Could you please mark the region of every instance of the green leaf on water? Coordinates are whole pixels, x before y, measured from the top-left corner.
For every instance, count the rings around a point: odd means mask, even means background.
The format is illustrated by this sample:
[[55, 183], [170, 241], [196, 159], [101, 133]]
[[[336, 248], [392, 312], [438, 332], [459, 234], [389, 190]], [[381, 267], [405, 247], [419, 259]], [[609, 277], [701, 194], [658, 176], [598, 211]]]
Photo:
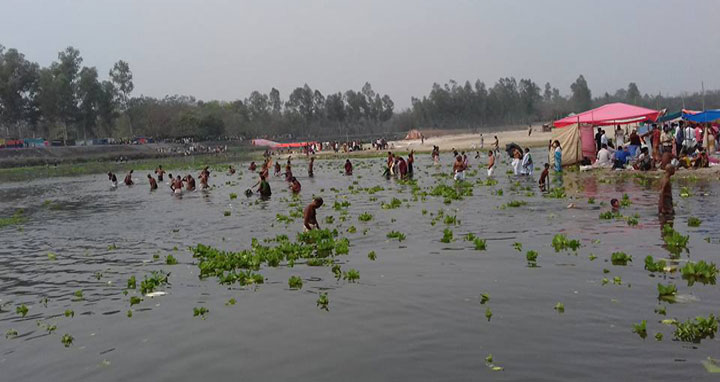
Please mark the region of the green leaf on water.
[[317, 307], [322, 310], [328, 311], [330, 309], [328, 308], [329, 300], [326, 292], [322, 292], [324, 293], [320, 293], [318, 298], [316, 302]]
[[490, 300], [490, 296], [486, 293], [482, 293], [480, 297], [481, 297], [481, 299], [480, 303], [483, 304], [484, 304]]
[[61, 338], [61, 342], [66, 348], [71, 346], [74, 340], [74, 337], [69, 334], [64, 334]]
[[29, 308], [24, 304], [22, 304], [16, 308], [16, 313], [20, 315], [24, 318], [27, 314], [29, 310]]
[[490, 321], [493, 314], [489, 307], [487, 307], [485, 313], [485, 317], [487, 318], [488, 322]]
[[559, 313], [564, 313], [565, 310], [564, 305], [564, 304], [560, 302], [558, 302], [554, 307], [555, 310]]
[[372, 251], [368, 253], [368, 258], [373, 261], [377, 260], [376, 259], [376, 255], [375, 251]]
[[289, 288], [292, 289], [301, 289], [303, 284], [302, 279], [298, 276], [291, 276], [288, 281]]

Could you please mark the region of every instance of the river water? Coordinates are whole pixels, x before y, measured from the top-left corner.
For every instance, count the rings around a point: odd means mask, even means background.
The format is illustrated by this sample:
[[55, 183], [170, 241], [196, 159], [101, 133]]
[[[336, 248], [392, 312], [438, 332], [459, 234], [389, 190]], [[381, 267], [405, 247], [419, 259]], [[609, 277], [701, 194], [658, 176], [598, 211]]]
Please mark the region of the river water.
[[[339, 258], [344, 267], [360, 271], [358, 283], [336, 280], [329, 268], [302, 265], [260, 269], [266, 283], [247, 287], [220, 285], [215, 278], [199, 279], [197, 263], [188, 247], [201, 243], [236, 252], [249, 247], [251, 238], [263, 239], [284, 233], [293, 238], [302, 228], [301, 218], [287, 224], [276, 220], [276, 214], [288, 215], [292, 201], [283, 180], [272, 178], [273, 197], [267, 202], [242, 194], [256, 179], [241, 163], [237, 175], [229, 176], [218, 167], [211, 177], [212, 190], [173, 196], [166, 185], [151, 193], [143, 173], [135, 173], [136, 186], [111, 189], [104, 174], [0, 184], [0, 216], [9, 216], [22, 207], [26, 222], [0, 228], [0, 330], [18, 332], [0, 339], [0, 379], [4, 381], [119, 381], [123, 380], [164, 381], [210, 379], [328, 381], [615, 380], [716, 380], [700, 363], [708, 357], [720, 358], [720, 345], [715, 338], [692, 344], [673, 340], [673, 327], [659, 323], [663, 318], [687, 319], [720, 312], [717, 286], [697, 283], [690, 288], [677, 272], [654, 276], [642, 268], [645, 255], [666, 258], [657, 214], [657, 182], [641, 182], [631, 176], [617, 181], [590, 174], [565, 174], [566, 199], [544, 198], [535, 186], [539, 171], [530, 179], [506, 175], [507, 164], [499, 166], [494, 187], [474, 184], [473, 195], [446, 205], [440, 196], [414, 200], [409, 186], [381, 177], [384, 159], [356, 159], [354, 177], [342, 176], [343, 160], [317, 160], [314, 179], [306, 178], [305, 161], [296, 161], [295, 172], [303, 186], [300, 206], [306, 205], [314, 194], [323, 196], [326, 203], [318, 212], [320, 224], [337, 228], [350, 242], [350, 254]], [[699, 180], [674, 183], [676, 207], [675, 230], [690, 235], [689, 254], [683, 254], [678, 262], [703, 260], [718, 262], [718, 181]], [[143, 300], [128, 318], [130, 294], [123, 294], [130, 275], [140, 280], [155, 269], [170, 272], [169, 285], [159, 288], [168, 294]], [[442, 167], [435, 167], [425, 155], [417, 157], [415, 178], [423, 191], [453, 180], [436, 174], [449, 173], [450, 156], [442, 156]], [[639, 224], [631, 227], [623, 220], [599, 220], [610, 200], [627, 193], [632, 204], [622, 209], [623, 216], [637, 214]], [[682, 303], [658, 303], [656, 283], [676, 283]], [[550, 244], [557, 232], [582, 242], [580, 250], [555, 252]], [[479, 251], [461, 237], [469, 232], [487, 240], [487, 250]], [[627, 266], [613, 266], [608, 258], [618, 250], [634, 257]], [[461, 221], [449, 227], [441, 219], [431, 224], [439, 209]], [[332, 206], [335, 201], [350, 201], [345, 222]], [[316, 307], [318, 292], [328, 292], [329, 312]], [[631, 328], [647, 319], [648, 337], [642, 340]], [[295, 275], [303, 278], [302, 290], [289, 290], [288, 277]], [[538, 251], [537, 267], [529, 267], [524, 254], [529, 250]], [[380, 208], [394, 197], [405, 200], [398, 209]], [[407, 235], [403, 242], [385, 238], [391, 229]], [[702, 219], [702, 226], [690, 229], [686, 222], [689, 215]], [[455, 241], [441, 243], [444, 228], [453, 230]], [[205, 319], [192, 316], [195, 306], [209, 309]], [[357, 221], [363, 211], [375, 216], [369, 223]], [[65, 333], [75, 338], [67, 349], [60, 340]], [[499, 207], [512, 200], [528, 202], [520, 207]], [[503, 371], [493, 371], [486, 361], [488, 354]], [[686, 186], [693, 196], [681, 199], [679, 186]], [[385, 189], [374, 194], [356, 190], [375, 186]], [[24, 318], [15, 311], [22, 303], [30, 309]], [[178, 265], [165, 265], [168, 253], [179, 259]], [[621, 276], [621, 286], [600, 281]], [[653, 309], [666, 305], [667, 317], [656, 314]], [[469, 181], [487, 178], [482, 168]], [[558, 302], [565, 304], [563, 314], [553, 308]], [[482, 293], [488, 294], [491, 300], [481, 305]], [[376, 251], [377, 260], [368, 259], [369, 251]], [[324, 224], [331, 214], [336, 223]], [[75, 317], [62, 315], [69, 308]], [[512, 246], [521, 242], [522, 253]], [[662, 331], [662, 342], [653, 336]], [[51, 334], [45, 326], [57, 326]]]

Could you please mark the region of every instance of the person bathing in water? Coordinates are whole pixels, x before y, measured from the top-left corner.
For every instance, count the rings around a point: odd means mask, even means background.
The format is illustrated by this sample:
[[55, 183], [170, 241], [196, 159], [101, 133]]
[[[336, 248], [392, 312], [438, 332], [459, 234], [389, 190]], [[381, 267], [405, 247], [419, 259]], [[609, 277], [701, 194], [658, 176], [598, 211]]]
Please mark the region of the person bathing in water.
[[124, 179], [124, 181], [125, 185], [130, 186], [134, 184], [133, 180], [132, 179], [133, 170], [130, 170], [126, 175]]
[[316, 210], [322, 206], [324, 202], [321, 197], [316, 197], [304, 210], [304, 227], [307, 232], [314, 229], [320, 229], [316, 216]]
[[172, 179], [171, 178], [171, 183], [170, 185], [171, 189], [175, 194], [179, 194], [182, 193], [183, 183], [182, 179], [181, 178], [179, 174], [176, 178]]
[[[157, 170], [156, 168], [155, 173], [157, 176], [157, 181], [162, 182], [163, 182], [164, 178], [165, 171], [163, 170], [162, 165], [158, 165]], [[172, 176], [171, 179], [172, 181]]]
[[[196, 183], [194, 178], [189, 174], [185, 177], [186, 186], [185, 187], [187, 191], [194, 191], [196, 187]], [[203, 175], [201, 173], [201, 180]]]
[[253, 161], [249, 164], [248, 170], [253, 171], [255, 171], [257, 167], [256, 163]]
[[314, 175], [314, 165], [315, 157], [311, 157], [308, 166], [308, 177], [312, 178]]
[[236, 173], [236, 169], [231, 165], [229, 165], [228, 174], [230, 175], [234, 175]]
[[156, 180], [153, 178], [151, 174], [149, 174], [147, 175], [150, 186], [150, 190], [153, 191], [157, 189], [158, 187]]
[[488, 154], [488, 163], [487, 176], [489, 177], [493, 176], [495, 168], [495, 158], [494, 151], [489, 149]]
[[108, 178], [111, 183], [112, 188], [113, 187], [117, 187], [117, 178], [115, 174], [111, 172], [108, 172]]
[[345, 174], [347, 176], [351, 176], [353, 172], [353, 168], [352, 164], [349, 159], [346, 159], [345, 166], [344, 164]]
[[544, 169], [541, 174], [539, 180], [538, 185], [541, 191], [544, 192], [547, 190], [549, 171], [550, 166], [548, 162], [544, 164]]
[[269, 184], [266, 179], [266, 175], [262, 173], [260, 175], [260, 179], [253, 187], [256, 185], [260, 185], [259, 186], [256, 191], [260, 194], [261, 198], [267, 198], [271, 196], [271, 189]]
[[659, 214], [665, 216], [674, 214], [673, 200], [672, 195], [672, 189], [671, 178], [675, 172], [675, 168], [672, 164], [665, 167], [665, 174], [661, 182], [660, 192], [659, 196], [658, 209]]
[[464, 161], [463, 163], [463, 157], [459, 155], [457, 155], [454, 164], [453, 163], [454, 180], [458, 181], [466, 179], [465, 178], [464, 172], [466, 168]]
[[299, 181], [298, 181], [296, 177], [292, 177], [290, 184], [290, 188], [293, 194], [299, 194], [301, 190], [301, 185]]

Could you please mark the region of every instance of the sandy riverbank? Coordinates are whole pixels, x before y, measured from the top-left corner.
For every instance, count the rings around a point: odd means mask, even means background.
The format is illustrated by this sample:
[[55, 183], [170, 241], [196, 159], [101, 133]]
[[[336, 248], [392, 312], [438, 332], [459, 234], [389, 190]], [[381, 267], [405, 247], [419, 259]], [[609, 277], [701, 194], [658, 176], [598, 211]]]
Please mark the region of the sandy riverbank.
[[552, 136], [552, 132], [542, 132], [542, 128], [538, 125], [533, 127], [532, 133], [528, 136], [528, 129], [477, 133], [457, 134], [436, 136], [425, 139], [424, 143], [419, 140], [403, 140], [390, 142], [397, 149], [413, 149], [420, 152], [431, 151], [434, 146], [438, 146], [441, 151], [449, 151], [453, 149], [464, 150], [478, 150], [482, 148], [487, 149], [492, 148], [494, 141], [494, 136], [498, 137], [500, 149], [504, 149], [506, 144], [513, 142], [523, 147], [546, 147]]

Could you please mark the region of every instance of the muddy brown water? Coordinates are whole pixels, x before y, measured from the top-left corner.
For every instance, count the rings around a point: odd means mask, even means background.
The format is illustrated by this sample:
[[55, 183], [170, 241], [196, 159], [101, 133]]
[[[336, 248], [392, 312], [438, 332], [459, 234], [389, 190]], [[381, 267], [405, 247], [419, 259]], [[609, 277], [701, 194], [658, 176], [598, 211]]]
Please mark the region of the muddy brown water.
[[[256, 180], [243, 163], [234, 177], [215, 170], [211, 179], [214, 189], [172, 196], [166, 185], [151, 193], [143, 173], [135, 173], [137, 186], [110, 188], [104, 174], [0, 184], [0, 216], [8, 216], [21, 207], [28, 220], [21, 225], [0, 228], [0, 335], [14, 329], [19, 335], [0, 339], [0, 374], [3, 381], [147, 380], [164, 381], [233, 378], [237, 379], [338, 381], [599, 380], [716, 380], [700, 363], [709, 356], [720, 359], [718, 339], [707, 339], [696, 345], [672, 340], [673, 328], [658, 322], [665, 318], [687, 319], [720, 312], [717, 286], [697, 283], [690, 288], [678, 273], [654, 276], [642, 268], [645, 255], [668, 258], [662, 242], [657, 212], [657, 184], [639, 182], [631, 176], [616, 183], [590, 174], [566, 174], [563, 180], [570, 197], [563, 199], [543, 198], [535, 186], [539, 171], [530, 179], [506, 175], [507, 164], [502, 164], [495, 175], [497, 186], [474, 185], [473, 195], [446, 205], [439, 196], [413, 201], [411, 187], [381, 177], [384, 159], [356, 159], [354, 177], [341, 175], [343, 160], [318, 160], [314, 179], [306, 178], [305, 163], [298, 160], [294, 170], [302, 184], [301, 205], [308, 204], [313, 194], [324, 196], [326, 203], [318, 215], [322, 227], [326, 216], [335, 216], [334, 227], [351, 241], [350, 255], [338, 257], [344, 269], [355, 268], [361, 273], [358, 284], [335, 279], [328, 267], [262, 267], [265, 284], [245, 287], [220, 285], [215, 278], [198, 279], [197, 261], [187, 248], [202, 243], [229, 250], [247, 249], [252, 237], [262, 239], [284, 233], [292, 237], [301, 230], [301, 219], [288, 224], [275, 221], [276, 214], [289, 214], [291, 199], [284, 181], [272, 177], [273, 197], [265, 202], [242, 194]], [[702, 259], [719, 263], [718, 182], [700, 180], [674, 185], [676, 208], [675, 229], [690, 236], [690, 254], [683, 254], [679, 262]], [[139, 281], [153, 270], [170, 271], [170, 285], [161, 288], [167, 295], [145, 299], [128, 319], [129, 297], [123, 294], [127, 279], [134, 274]], [[450, 156], [442, 156], [443, 165], [436, 168], [424, 154], [416, 162], [415, 179], [424, 191], [452, 180], [435, 174], [449, 172]], [[626, 192], [633, 203], [621, 211], [625, 215], [638, 214], [638, 226], [629, 226], [622, 220], [599, 220], [611, 197], [621, 198]], [[674, 283], [689, 303], [658, 304], [656, 283]], [[549, 245], [557, 232], [583, 243], [576, 255], [571, 251], [557, 252]], [[430, 221], [440, 208], [461, 220], [456, 227]], [[487, 240], [487, 251], [477, 251], [461, 237], [469, 232]], [[634, 258], [628, 266], [613, 266], [608, 260], [614, 251], [624, 251]], [[332, 207], [334, 200], [351, 202], [345, 223]], [[648, 322], [648, 337], [644, 340], [632, 332], [633, 323]], [[395, 197], [408, 200], [398, 209], [382, 209], [379, 205]], [[298, 275], [305, 281], [300, 291], [288, 289], [288, 277]], [[328, 292], [329, 312], [316, 308], [317, 294]], [[408, 238], [401, 242], [385, 238], [389, 230], [404, 232]], [[525, 251], [538, 251], [537, 267], [528, 267]], [[347, 190], [380, 185], [385, 190], [372, 194]], [[504, 371], [492, 371], [484, 360], [489, 353]], [[691, 228], [685, 223], [690, 215], [703, 219], [701, 227]], [[455, 241], [442, 244], [443, 228], [454, 231]], [[602, 278], [622, 277], [622, 285], [601, 285]], [[193, 307], [210, 309], [205, 320], [193, 316]], [[60, 339], [66, 332], [74, 337], [73, 345], [65, 349]], [[517, 208], [498, 208], [513, 199], [528, 202]], [[21, 303], [30, 308], [24, 319], [14, 311]], [[363, 211], [375, 217], [367, 224], [356, 219]], [[679, 188], [686, 185], [694, 196], [681, 199]], [[164, 264], [167, 253], [179, 259], [177, 266]], [[667, 318], [653, 312], [659, 305], [667, 305]], [[57, 325], [51, 335], [37, 322]], [[560, 301], [566, 308], [562, 315], [552, 308]], [[482, 168], [469, 181], [487, 178]], [[75, 291], [83, 290], [84, 300], [75, 302]], [[482, 292], [491, 296], [486, 304], [479, 303]], [[65, 309], [75, 310], [74, 318], [63, 317]], [[657, 331], [665, 335], [660, 343], [653, 338]], [[367, 257], [370, 250], [378, 253], [375, 262]], [[513, 248], [514, 242], [522, 242], [522, 253]], [[485, 317], [486, 307], [493, 311], [490, 322]], [[357, 233], [345, 232], [353, 224]], [[233, 297], [236, 305], [224, 304]]]

